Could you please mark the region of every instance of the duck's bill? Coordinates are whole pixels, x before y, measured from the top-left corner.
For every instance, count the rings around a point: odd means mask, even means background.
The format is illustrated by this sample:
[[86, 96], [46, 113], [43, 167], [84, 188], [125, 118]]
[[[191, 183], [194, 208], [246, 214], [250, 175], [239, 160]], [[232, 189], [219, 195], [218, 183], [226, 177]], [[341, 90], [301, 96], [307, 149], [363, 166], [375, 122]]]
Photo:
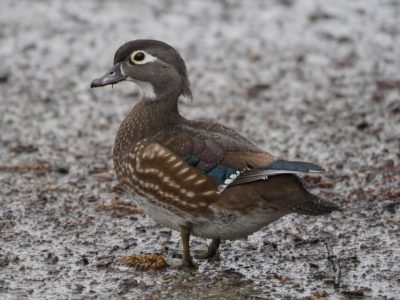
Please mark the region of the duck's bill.
[[124, 73], [123, 72], [122, 67], [120, 63], [119, 63], [115, 65], [106, 73], [106, 74], [99, 78], [95, 79], [91, 82], [91, 88], [93, 88], [105, 86], [111, 84], [115, 84], [126, 79], [126, 77]]

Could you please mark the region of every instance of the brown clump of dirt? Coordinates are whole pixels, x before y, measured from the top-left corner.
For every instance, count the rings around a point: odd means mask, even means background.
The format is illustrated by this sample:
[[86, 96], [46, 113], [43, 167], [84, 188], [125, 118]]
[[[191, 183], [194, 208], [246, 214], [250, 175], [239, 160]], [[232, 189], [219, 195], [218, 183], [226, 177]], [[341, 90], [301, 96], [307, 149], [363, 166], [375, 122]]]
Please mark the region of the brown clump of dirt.
[[118, 258], [118, 262], [119, 261], [129, 266], [134, 267], [141, 270], [157, 270], [165, 268], [169, 265], [167, 263], [164, 258], [164, 257], [158, 254], [146, 254], [142, 255], [138, 255], [124, 256]]

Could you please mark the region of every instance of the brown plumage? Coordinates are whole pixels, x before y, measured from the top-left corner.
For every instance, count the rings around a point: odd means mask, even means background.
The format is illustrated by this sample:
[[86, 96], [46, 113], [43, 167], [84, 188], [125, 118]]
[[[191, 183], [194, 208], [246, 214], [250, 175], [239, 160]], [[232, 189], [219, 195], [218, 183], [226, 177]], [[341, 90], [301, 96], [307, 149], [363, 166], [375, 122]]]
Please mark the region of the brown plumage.
[[203, 257], [210, 257], [216, 253], [221, 239], [236, 239], [251, 234], [286, 214], [294, 212], [312, 215], [326, 214], [339, 208], [332, 203], [320, 199], [309, 192], [302, 181], [296, 174], [310, 172], [321, 172], [322, 168], [314, 164], [281, 160], [259, 148], [235, 131], [219, 124], [208, 121], [196, 121], [188, 120], [179, 114], [177, 102], [180, 95], [191, 96], [190, 87], [183, 59], [172, 47], [162, 42], [150, 40], [137, 40], [125, 44], [117, 51], [111, 71], [102, 77], [92, 82], [92, 88], [127, 80], [135, 81], [143, 90], [142, 100], [135, 105], [121, 125], [116, 137], [113, 157], [116, 173], [119, 181], [147, 215], [163, 225], [181, 232], [183, 244], [183, 264], [193, 265], [190, 255], [189, 246], [190, 234], [213, 239], [208, 250]]

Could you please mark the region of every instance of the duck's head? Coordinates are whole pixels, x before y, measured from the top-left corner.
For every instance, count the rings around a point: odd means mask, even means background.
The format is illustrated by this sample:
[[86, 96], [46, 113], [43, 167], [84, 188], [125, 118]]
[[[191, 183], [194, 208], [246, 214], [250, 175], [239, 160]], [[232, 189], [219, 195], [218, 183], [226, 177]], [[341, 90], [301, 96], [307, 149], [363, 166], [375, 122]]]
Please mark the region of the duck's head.
[[113, 66], [105, 75], [92, 81], [91, 88], [99, 87], [124, 81], [133, 81], [141, 88], [144, 98], [153, 100], [168, 97], [178, 97], [181, 95], [191, 97], [190, 83], [187, 74], [186, 67], [184, 61], [178, 52], [171, 46], [163, 42], [155, 40], [135, 40], [123, 44], [115, 53]]

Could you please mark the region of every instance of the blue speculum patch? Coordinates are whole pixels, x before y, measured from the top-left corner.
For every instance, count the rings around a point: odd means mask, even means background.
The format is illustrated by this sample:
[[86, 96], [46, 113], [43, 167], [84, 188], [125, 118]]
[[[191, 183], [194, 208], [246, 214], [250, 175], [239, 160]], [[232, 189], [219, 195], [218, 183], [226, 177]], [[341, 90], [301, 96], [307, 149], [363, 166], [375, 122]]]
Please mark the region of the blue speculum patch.
[[[234, 168], [228, 167], [221, 164], [216, 164], [214, 165], [205, 163], [199, 160], [196, 156], [192, 155], [189, 155], [182, 157], [189, 165], [195, 167], [206, 175], [212, 177], [218, 185], [224, 184], [227, 179], [230, 179], [231, 175], [236, 174], [241, 170]], [[268, 165], [263, 168], [258, 168], [258, 170], [275, 170], [303, 172], [306, 173], [312, 171], [323, 171], [323, 169], [317, 165], [310, 163], [295, 161], [277, 160]]]
[[209, 168], [198, 167], [199, 165], [203, 166], [206, 164], [201, 164], [200, 160], [195, 156], [191, 155], [188, 155], [183, 157], [183, 161], [184, 160], [190, 165], [194, 167], [197, 167], [206, 175], [211, 177], [219, 184], [223, 184], [227, 178], [228, 180], [232, 174], [236, 174], [238, 170], [234, 168], [224, 166], [220, 164], [217, 164]]

